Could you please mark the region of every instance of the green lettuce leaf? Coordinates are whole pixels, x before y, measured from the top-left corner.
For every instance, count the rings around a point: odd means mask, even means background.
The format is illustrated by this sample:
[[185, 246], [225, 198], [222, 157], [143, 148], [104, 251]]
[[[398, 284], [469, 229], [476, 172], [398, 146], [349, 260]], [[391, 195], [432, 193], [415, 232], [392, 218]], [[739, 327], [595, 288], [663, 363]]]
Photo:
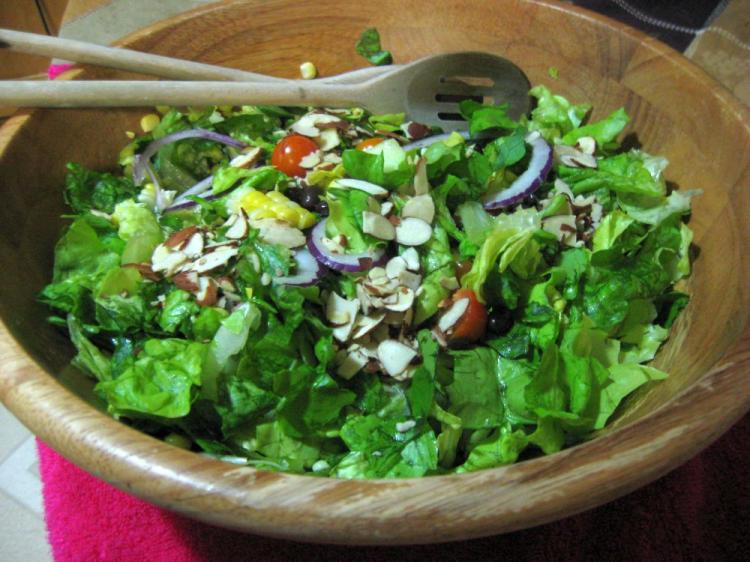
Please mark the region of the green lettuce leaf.
[[69, 207], [78, 215], [94, 209], [107, 213], [112, 213], [117, 203], [136, 196], [138, 191], [131, 180], [125, 177], [115, 176], [111, 174], [91, 171], [76, 163], [69, 163], [67, 167], [68, 171], [65, 180], [64, 198]]
[[599, 146], [606, 146], [613, 142], [628, 123], [629, 118], [624, 108], [619, 108], [604, 119], [574, 129], [565, 134], [561, 140], [562, 144], [574, 145], [579, 138], [588, 136], [594, 138]]
[[474, 429], [496, 427], [500, 426], [504, 418], [504, 412], [502, 394], [498, 376], [498, 354], [490, 348], [484, 347], [477, 347], [466, 351], [456, 351], [451, 353], [454, 363], [453, 382], [445, 388], [450, 400], [451, 407], [449, 411], [460, 418], [464, 428]]
[[207, 351], [207, 344], [177, 339], [150, 339], [145, 342], [142, 350], [133, 365], [113, 380], [101, 382], [95, 388], [107, 401], [111, 413], [129, 416], [147, 415], [168, 418], [179, 418], [187, 415], [201, 383], [201, 375]]
[[495, 129], [516, 130], [520, 124], [508, 116], [507, 111], [510, 105], [504, 104], [492, 106], [487, 106], [473, 100], [464, 100], [459, 103], [459, 108], [461, 115], [469, 121], [469, 131], [472, 137], [481, 132], [487, 130]]
[[591, 106], [587, 104], [572, 104], [562, 96], [552, 94], [550, 90], [544, 86], [539, 85], [532, 88], [529, 93], [537, 100], [536, 106], [531, 113], [531, 118], [527, 125], [528, 129], [539, 131], [547, 141], [552, 142], [580, 126]]
[[369, 28], [363, 31], [355, 45], [355, 49], [357, 53], [365, 58], [372, 64], [377, 66], [382, 65], [387, 65], [392, 63], [392, 56], [390, 52], [382, 49], [380, 41], [380, 35], [376, 28]]

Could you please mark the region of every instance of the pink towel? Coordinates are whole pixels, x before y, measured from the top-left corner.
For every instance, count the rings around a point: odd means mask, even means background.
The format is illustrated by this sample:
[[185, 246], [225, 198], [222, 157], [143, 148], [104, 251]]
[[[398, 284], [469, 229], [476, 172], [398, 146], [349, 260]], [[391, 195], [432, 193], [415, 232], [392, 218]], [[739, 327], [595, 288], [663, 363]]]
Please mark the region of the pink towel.
[[750, 547], [750, 415], [746, 417], [709, 449], [662, 479], [623, 498], [580, 515], [543, 526], [506, 535], [456, 543], [410, 547], [366, 548], [308, 545], [247, 535], [202, 524], [153, 506], [120, 491], [77, 468], [40, 442], [39, 449], [48, 535], [56, 562], [118, 562], [133, 561], [168, 562], [320, 560], [331, 561], [387, 560], [391, 561], [511, 559], [515, 562], [543, 560], [636, 560], [640, 561], [699, 560], [716, 561], [745, 559]]

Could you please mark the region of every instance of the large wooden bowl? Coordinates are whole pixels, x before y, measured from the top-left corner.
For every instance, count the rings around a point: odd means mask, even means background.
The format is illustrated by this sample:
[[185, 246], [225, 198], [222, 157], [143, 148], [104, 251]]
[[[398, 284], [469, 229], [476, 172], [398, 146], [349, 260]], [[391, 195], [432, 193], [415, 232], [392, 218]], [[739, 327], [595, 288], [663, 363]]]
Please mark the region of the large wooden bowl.
[[[614, 424], [594, 440], [550, 456], [473, 474], [397, 481], [345, 481], [264, 472], [214, 461], [170, 446], [115, 422], [91, 405], [91, 385], [67, 366], [73, 350], [65, 337], [45, 323], [46, 311], [34, 299], [50, 276], [52, 250], [63, 223], [61, 187], [65, 163], [72, 160], [97, 169], [113, 168], [127, 129], [135, 129], [141, 110], [56, 110], [17, 114], [0, 130], [0, 269], [6, 276], [0, 291], [0, 365], [0, 397], [22, 422], [69, 459], [120, 488], [155, 503], [214, 524], [280, 537], [340, 543], [402, 543], [443, 541], [511, 531], [570, 515], [616, 498], [665, 474], [710, 444], [747, 410], [750, 404], [750, 258], [750, 120], [745, 109], [701, 70], [662, 44], [604, 18], [561, 4], [544, 1], [408, 2], [393, 0], [354, 4], [347, 0], [274, 0], [261, 2], [220, 4], [159, 24], [124, 41], [132, 48], [292, 77], [302, 61], [313, 60], [325, 76], [364, 65], [352, 48], [363, 28], [376, 25], [399, 63], [433, 53], [466, 50], [494, 51], [522, 65], [534, 83], [542, 82], [574, 100], [594, 103], [596, 117], [624, 105], [634, 120], [629, 128], [646, 150], [669, 157], [668, 178], [683, 188], [704, 188], [691, 219], [699, 252], [689, 284], [692, 300], [657, 360], [671, 378], [644, 390], [628, 402]], [[559, 69], [559, 81], [549, 79], [548, 67]], [[112, 76], [87, 70], [77, 77]]]

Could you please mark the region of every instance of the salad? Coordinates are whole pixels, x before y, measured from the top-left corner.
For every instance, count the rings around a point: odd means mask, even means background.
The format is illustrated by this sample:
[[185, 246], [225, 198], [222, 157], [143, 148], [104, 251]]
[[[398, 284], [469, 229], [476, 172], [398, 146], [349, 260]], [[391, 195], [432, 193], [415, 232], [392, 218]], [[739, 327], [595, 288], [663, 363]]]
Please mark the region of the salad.
[[71, 219], [56, 247], [53, 280], [39, 296], [54, 311], [49, 321], [68, 331], [77, 351], [73, 364], [96, 379], [96, 390], [112, 416], [165, 441], [222, 459], [266, 469], [344, 478], [391, 478], [474, 471], [560, 450], [603, 428], [625, 398], [640, 386], [668, 375], [649, 365], [688, 298], [678, 285], [690, 272], [691, 231], [685, 223], [695, 191], [670, 191], [662, 174], [667, 160], [617, 143], [629, 119], [623, 108], [596, 122], [585, 122], [591, 107], [572, 103], [541, 85], [531, 89], [536, 108], [517, 122], [502, 107], [462, 101], [468, 132], [443, 134], [402, 114], [372, 115], [361, 109], [289, 108], [262, 106], [161, 109], [142, 118], [143, 134], [130, 133], [116, 173], [98, 172], [71, 162], [63, 193]]

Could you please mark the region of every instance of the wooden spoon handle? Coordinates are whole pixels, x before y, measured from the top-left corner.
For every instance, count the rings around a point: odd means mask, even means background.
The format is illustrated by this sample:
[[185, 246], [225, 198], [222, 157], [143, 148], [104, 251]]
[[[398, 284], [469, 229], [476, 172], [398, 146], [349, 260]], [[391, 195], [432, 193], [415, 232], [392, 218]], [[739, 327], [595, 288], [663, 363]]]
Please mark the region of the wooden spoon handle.
[[0, 46], [16, 51], [45, 56], [62, 58], [71, 61], [90, 64], [179, 80], [199, 80], [277, 82], [283, 79], [256, 73], [135, 51], [122, 48], [107, 47], [85, 42], [5, 29], [0, 29]]
[[61, 108], [66, 107], [112, 107], [164, 105], [193, 106], [263, 104], [344, 107], [362, 104], [361, 89], [358, 85], [333, 85], [290, 80], [271, 83], [149, 81], [12, 81], [0, 81], [0, 106]]

